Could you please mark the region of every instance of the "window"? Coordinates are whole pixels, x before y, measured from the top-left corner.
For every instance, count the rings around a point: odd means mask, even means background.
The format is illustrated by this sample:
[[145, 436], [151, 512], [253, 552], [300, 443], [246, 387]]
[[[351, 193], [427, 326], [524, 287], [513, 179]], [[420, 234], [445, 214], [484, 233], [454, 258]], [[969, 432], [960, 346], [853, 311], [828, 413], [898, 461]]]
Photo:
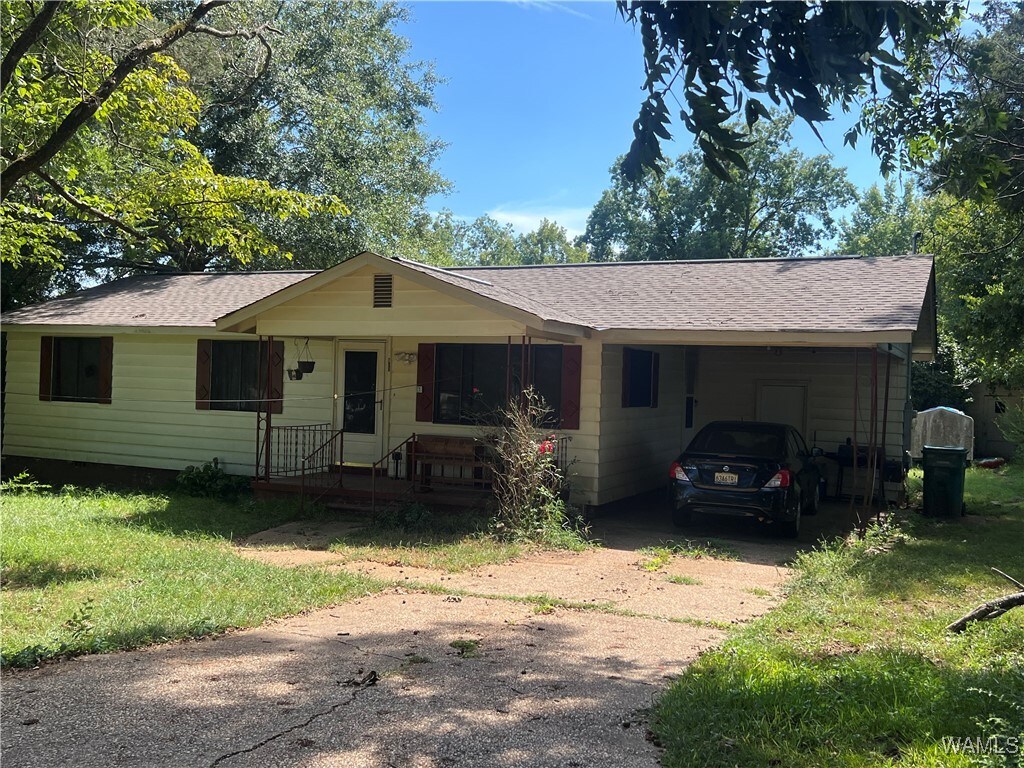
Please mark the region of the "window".
[[[200, 340], [197, 345], [197, 374], [196, 407], [200, 409], [256, 412], [261, 409], [262, 399], [267, 396], [264, 383], [268, 365], [266, 342], [252, 341]], [[270, 369], [270, 409], [272, 413], [281, 413], [283, 396], [283, 342], [274, 342], [271, 352]]]
[[621, 407], [644, 407], [655, 408], [658, 404], [658, 393], [660, 357], [659, 353], [639, 349], [623, 348], [622, 390]]
[[[474, 424], [488, 421], [507, 401], [510, 394], [514, 394], [531, 385], [552, 410], [552, 422], [556, 425], [561, 417], [563, 350], [561, 346], [553, 345], [528, 346], [528, 360], [521, 345], [483, 344], [437, 344], [434, 370], [435, 400], [432, 420], [436, 423]], [[523, 374], [524, 364], [526, 368], [526, 382]]]
[[113, 337], [63, 337], [43, 336], [41, 340], [40, 369], [40, 399], [45, 400], [109, 404], [111, 400]]

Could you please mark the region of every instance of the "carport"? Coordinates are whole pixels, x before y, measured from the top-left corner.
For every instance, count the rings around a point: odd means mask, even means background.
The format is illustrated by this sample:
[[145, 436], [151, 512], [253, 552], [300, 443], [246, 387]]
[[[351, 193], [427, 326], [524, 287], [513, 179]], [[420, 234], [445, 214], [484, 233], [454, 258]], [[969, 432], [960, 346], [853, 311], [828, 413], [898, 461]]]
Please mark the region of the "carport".
[[[793, 264], [767, 263], [715, 264], [716, 269], [688, 270], [704, 290], [668, 290], [668, 298], [677, 302], [670, 321], [677, 326], [606, 330], [603, 335], [598, 506], [666, 487], [668, 465], [702, 426], [717, 420], [749, 420], [789, 423], [826, 456], [827, 497], [848, 503], [897, 498], [903, 489], [903, 456], [909, 444], [911, 360], [932, 360], [936, 351], [934, 274], [929, 257], [912, 256], [887, 259], [825, 259]], [[648, 410], [631, 407], [629, 389], [637, 386], [635, 349], [654, 355], [655, 395]], [[668, 325], [669, 319], [649, 318], [649, 326]], [[796, 271], [801, 279], [792, 283], [786, 278]], [[744, 280], [742, 286], [726, 286], [730, 280]]]

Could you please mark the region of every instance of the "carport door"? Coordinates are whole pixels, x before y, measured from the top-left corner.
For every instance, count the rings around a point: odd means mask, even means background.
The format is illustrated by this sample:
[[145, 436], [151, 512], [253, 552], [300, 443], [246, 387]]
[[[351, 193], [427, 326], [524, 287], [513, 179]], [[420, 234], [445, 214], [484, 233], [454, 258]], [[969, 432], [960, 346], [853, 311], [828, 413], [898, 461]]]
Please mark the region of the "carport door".
[[761, 421], [788, 424], [795, 427], [806, 437], [806, 385], [798, 384], [787, 384], [759, 383], [757, 389], [757, 420]]

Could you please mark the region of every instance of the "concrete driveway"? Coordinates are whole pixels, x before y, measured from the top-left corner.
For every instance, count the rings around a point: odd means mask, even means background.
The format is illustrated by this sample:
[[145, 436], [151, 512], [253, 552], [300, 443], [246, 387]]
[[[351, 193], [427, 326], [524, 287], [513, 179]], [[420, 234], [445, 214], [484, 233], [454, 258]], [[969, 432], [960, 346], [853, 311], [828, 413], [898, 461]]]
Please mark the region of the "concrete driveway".
[[[782, 564], [796, 549], [791, 543], [740, 536], [733, 539], [740, 561], [674, 559], [662, 572], [650, 573], [638, 567], [637, 547], [680, 535], [641, 523], [644, 515], [659, 519], [655, 511], [637, 508], [637, 515], [596, 522], [607, 546], [587, 553], [541, 553], [515, 562], [454, 575], [369, 563], [333, 564], [327, 551], [314, 554], [328, 568], [355, 568], [398, 582], [427, 582], [466, 593], [459, 597], [399, 586], [364, 599], [217, 638], [63, 662], [32, 671], [3, 675], [3, 757], [15, 766], [430, 766], [655, 766], [659, 750], [646, 738], [646, 711], [671, 679], [704, 649], [720, 642], [729, 623], [749, 620], [774, 606], [789, 572]], [[289, 557], [307, 561], [301, 551], [261, 552], [253, 554], [287, 566]], [[537, 606], [538, 595], [589, 605], [590, 609]], [[668, 580], [683, 575], [687, 584]]]

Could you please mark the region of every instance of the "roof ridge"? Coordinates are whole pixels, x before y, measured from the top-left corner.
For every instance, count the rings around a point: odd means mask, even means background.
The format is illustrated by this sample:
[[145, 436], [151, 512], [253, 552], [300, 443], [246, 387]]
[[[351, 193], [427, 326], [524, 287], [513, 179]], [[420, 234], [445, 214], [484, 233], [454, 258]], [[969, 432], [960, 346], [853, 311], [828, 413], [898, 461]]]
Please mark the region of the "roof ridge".
[[546, 264], [475, 265], [458, 266], [439, 268], [452, 272], [458, 272], [462, 270], [507, 270], [553, 268], [605, 267], [637, 265], [659, 265], [726, 264], [769, 263], [806, 263], [813, 262], [900, 258], [913, 257], [931, 257], [931, 254], [894, 254], [883, 256], [871, 256], [856, 254], [828, 255], [804, 257], [777, 257], [698, 259], [613, 261], [598, 261]]

